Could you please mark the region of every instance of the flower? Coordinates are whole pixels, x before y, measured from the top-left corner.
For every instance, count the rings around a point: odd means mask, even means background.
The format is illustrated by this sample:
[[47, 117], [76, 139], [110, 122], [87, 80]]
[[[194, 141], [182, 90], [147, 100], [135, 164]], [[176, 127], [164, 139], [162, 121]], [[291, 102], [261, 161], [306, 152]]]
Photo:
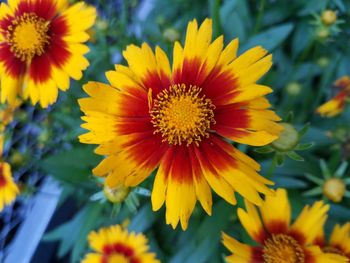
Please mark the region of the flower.
[[326, 117], [333, 117], [340, 114], [344, 110], [346, 102], [346, 99], [349, 97], [350, 93], [350, 78], [349, 76], [345, 76], [335, 81], [334, 86], [339, 89], [339, 91], [337, 95], [330, 100], [324, 104], [317, 108], [316, 112], [318, 112], [321, 116]]
[[324, 252], [328, 252], [338, 254], [346, 257], [350, 260], [350, 221], [342, 226], [338, 224], [334, 227], [328, 242], [325, 239], [323, 229], [321, 229], [314, 243], [315, 244], [321, 247], [321, 248]]
[[5, 162], [0, 162], [0, 213], [4, 208], [5, 206], [9, 205], [15, 200], [17, 195], [19, 194], [19, 190], [16, 184], [14, 183], [11, 172], [11, 168], [9, 164]]
[[82, 263], [98, 263], [102, 262], [109, 263], [160, 263], [160, 261], [155, 258], [155, 254], [148, 252], [149, 248], [147, 244], [148, 242], [147, 238], [142, 234], [136, 234], [133, 232], [129, 233], [119, 225], [114, 225], [107, 228], [100, 228], [97, 233], [94, 231], [89, 234], [88, 239], [90, 247], [97, 252], [88, 253], [82, 261]]
[[249, 202], [245, 201], [246, 210], [238, 208], [238, 216], [241, 223], [252, 239], [258, 243], [258, 246], [251, 246], [241, 243], [235, 239], [223, 233], [223, 243], [233, 254], [227, 257], [227, 262], [266, 263], [275, 263], [279, 262], [290, 263], [299, 263], [322, 262], [333, 263], [348, 262], [345, 258], [335, 254], [329, 253], [323, 253], [319, 247], [312, 244], [320, 230], [322, 229], [327, 217], [327, 213], [329, 206], [324, 204], [322, 201], [316, 202], [311, 206], [305, 206], [301, 213], [291, 226], [291, 209], [286, 190], [277, 188], [275, 196], [267, 196], [263, 204], [260, 208], [260, 216], [257, 209]]
[[187, 228], [189, 218], [198, 199], [205, 211], [210, 215], [212, 206], [211, 187], [219, 195], [232, 204], [236, 204], [235, 191], [257, 205], [263, 201], [258, 193], [267, 194], [272, 192], [265, 184], [274, 184], [258, 174], [260, 167], [255, 161], [235, 148], [227, 140], [257, 146], [265, 145], [275, 140], [283, 128], [275, 122], [281, 120], [273, 111], [266, 109], [271, 106], [264, 95], [273, 91], [268, 87], [254, 83], [268, 71], [272, 64], [271, 57], [262, 47], [254, 47], [237, 58], [238, 39], [232, 40], [224, 50], [222, 35], [212, 43], [212, 20], [206, 19], [198, 29], [196, 20], [189, 22], [184, 49], [179, 42], [175, 42], [172, 69], [164, 51], [157, 46], [154, 54], [151, 48], [145, 43], [140, 47], [133, 45], [128, 46], [123, 54], [129, 66], [116, 65], [115, 70], [106, 74], [111, 85], [94, 82], [85, 85], [84, 89], [91, 97], [78, 100], [82, 110], [85, 114], [83, 126], [90, 132], [80, 136], [80, 142], [99, 145], [95, 153], [108, 156], [92, 172], [98, 176], [106, 176], [106, 184], [112, 188], [117, 185], [136, 186], [146, 179], [157, 168], [151, 199], [155, 211], [166, 205], [166, 222], [175, 228], [180, 220], [183, 229]]
[[20, 0], [16, 1], [9, 1], [8, 4], [1, 3], [0, 10], [0, 68], [1, 90], [1, 102], [7, 101], [12, 105], [15, 101], [18, 94], [26, 99], [30, 98], [33, 105], [39, 101], [41, 106], [45, 108], [57, 100], [58, 88], [65, 91], [69, 88], [69, 77], [77, 80], [82, 77], [82, 71], [86, 69], [89, 64], [83, 55], [88, 52], [89, 48], [81, 43], [88, 41], [89, 36], [84, 32], [93, 25], [96, 15], [96, 10], [92, 7], [87, 7], [85, 3], [81, 2], [69, 7], [67, 0]]

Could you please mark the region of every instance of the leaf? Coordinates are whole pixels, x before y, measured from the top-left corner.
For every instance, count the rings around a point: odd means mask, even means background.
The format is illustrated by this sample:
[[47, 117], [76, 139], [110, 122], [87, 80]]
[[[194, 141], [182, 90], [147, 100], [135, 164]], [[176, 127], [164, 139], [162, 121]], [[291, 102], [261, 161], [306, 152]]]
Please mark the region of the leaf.
[[160, 213], [156, 213], [152, 211], [151, 205], [148, 203], [144, 205], [132, 219], [128, 227], [130, 231], [140, 232], [144, 232], [149, 228], [150, 228], [157, 218], [159, 217]]
[[44, 159], [39, 163], [40, 168], [47, 172], [58, 180], [62, 182], [74, 184], [80, 184], [87, 181], [88, 175], [91, 174], [91, 170], [98, 162], [100, 157], [99, 157], [93, 153], [92, 147], [78, 147], [67, 151], [59, 153], [55, 155], [51, 155]]
[[305, 188], [306, 186], [306, 184], [304, 180], [296, 179], [297, 178], [292, 178], [284, 176], [284, 177], [275, 176], [274, 179], [276, 186], [286, 188]]
[[[187, 238], [186, 241], [182, 243], [182, 247], [178, 249], [176, 254], [169, 260], [169, 263], [191, 263], [195, 262], [198, 263], [202, 263], [206, 262], [215, 251], [220, 243], [220, 231], [225, 228], [228, 223], [230, 218], [228, 215], [233, 213], [232, 207], [223, 201], [220, 201], [215, 205], [213, 210], [215, 211], [211, 217], [204, 217], [203, 221], [197, 229], [195, 229], [194, 235]], [[188, 227], [193, 227], [193, 224]]]
[[322, 188], [323, 187], [320, 186], [316, 187], [304, 192], [303, 195], [306, 196], [312, 196], [321, 195], [322, 193]]
[[274, 151], [274, 149], [272, 147], [268, 146], [264, 146], [262, 147], [261, 147], [254, 149], [255, 152], [263, 154], [268, 153], [270, 153]]
[[299, 150], [302, 151], [307, 150], [313, 147], [314, 145], [314, 143], [312, 142], [308, 143], [304, 143], [298, 144], [295, 148], [295, 150]]
[[269, 29], [263, 32], [252, 37], [243, 45], [242, 50], [248, 50], [248, 49], [258, 45], [264, 46], [263, 47], [268, 50], [271, 51], [281, 44], [288, 36], [291, 32], [293, 28], [293, 24], [289, 23], [285, 24], [283, 24]]
[[296, 161], [304, 161], [304, 158], [295, 152], [293, 151], [288, 152], [286, 153], [288, 157]]
[[307, 123], [302, 129], [298, 131], [299, 137], [300, 138], [302, 138], [308, 131], [310, 127], [310, 123]]
[[334, 176], [338, 177], [342, 177], [344, 174], [348, 166], [348, 164], [345, 160], [338, 168], [334, 174]]
[[43, 241], [59, 241], [60, 243], [58, 251], [58, 257], [62, 258], [65, 255], [72, 249], [71, 260], [73, 262], [77, 262], [83, 251], [86, 245], [86, 239], [88, 234], [96, 225], [97, 220], [100, 214], [102, 207], [99, 203], [88, 203], [85, 207], [80, 210], [74, 217], [73, 219], [61, 225], [50, 232], [44, 236]]

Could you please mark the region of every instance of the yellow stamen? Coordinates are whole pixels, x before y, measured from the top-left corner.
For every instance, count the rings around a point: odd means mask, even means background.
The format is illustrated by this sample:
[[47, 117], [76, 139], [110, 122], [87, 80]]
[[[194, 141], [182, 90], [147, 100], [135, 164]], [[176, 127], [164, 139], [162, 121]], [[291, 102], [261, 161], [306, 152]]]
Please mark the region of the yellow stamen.
[[264, 263], [305, 263], [305, 256], [302, 248], [296, 240], [290, 236], [282, 234], [278, 234], [276, 235], [272, 235], [271, 239], [266, 240], [264, 245], [263, 252]]
[[153, 125], [156, 128], [155, 133], [161, 133], [163, 140], [168, 142], [169, 144], [180, 145], [185, 142], [188, 147], [193, 142], [198, 146], [203, 137], [209, 137], [209, 129], [211, 124], [215, 123], [214, 116], [214, 111], [215, 107], [212, 103], [210, 99], [205, 98], [205, 95], [200, 95], [201, 91], [201, 88], [194, 86], [187, 87], [183, 84], [181, 85], [174, 85], [158, 94], [156, 99], [154, 99], [150, 113]]
[[10, 49], [17, 58], [24, 62], [30, 62], [34, 56], [41, 56], [45, 51], [45, 46], [49, 43], [50, 37], [48, 34], [49, 27], [49, 23], [44, 19], [39, 17], [33, 13], [25, 13], [20, 16], [15, 18], [10, 26], [8, 26], [6, 34], [6, 39], [10, 46]]

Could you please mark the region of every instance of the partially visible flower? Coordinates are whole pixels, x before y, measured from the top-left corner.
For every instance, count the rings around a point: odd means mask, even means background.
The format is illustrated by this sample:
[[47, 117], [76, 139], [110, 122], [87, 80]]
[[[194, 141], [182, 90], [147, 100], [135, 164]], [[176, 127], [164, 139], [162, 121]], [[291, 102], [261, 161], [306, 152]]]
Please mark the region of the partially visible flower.
[[316, 184], [316, 186], [305, 192], [304, 195], [309, 196], [313, 196], [322, 195], [333, 202], [337, 203], [342, 201], [344, 197], [350, 197], [350, 191], [345, 188], [350, 184], [350, 180], [346, 178], [343, 178], [345, 174], [346, 170], [349, 164], [345, 161], [338, 167], [334, 173], [331, 172], [328, 166], [324, 160], [320, 160], [320, 164], [322, 175], [322, 177], [307, 173], [305, 176], [311, 181]]
[[96, 10], [82, 2], [69, 6], [68, 0], [17, 0], [7, 3], [1, 3], [0, 10], [0, 56], [1, 102], [15, 103], [17, 94], [26, 99], [30, 98], [33, 105], [39, 101], [41, 106], [45, 108], [57, 100], [58, 88], [65, 92], [69, 87], [69, 77], [79, 80], [82, 76], [82, 71], [86, 69], [89, 64], [84, 55], [89, 51], [88, 47], [82, 44], [88, 40], [89, 36], [85, 31], [93, 25], [96, 17]]
[[175, 42], [172, 67], [165, 52], [159, 47], [155, 47], [155, 52], [144, 42], [141, 47], [129, 45], [123, 53], [129, 66], [116, 65], [114, 70], [105, 73], [111, 85], [95, 82], [91, 82], [83, 87], [90, 97], [78, 100], [84, 115], [82, 127], [90, 131], [79, 137], [81, 142], [91, 144], [99, 144], [96, 153], [107, 157], [93, 170], [94, 175], [106, 177], [106, 184], [112, 188], [120, 184], [130, 187], [137, 186], [157, 170], [152, 191], [152, 207], [155, 212], [166, 204], [166, 222], [175, 228], [180, 221], [182, 229], [187, 229], [189, 219], [198, 200], [206, 212], [210, 215], [212, 211], [212, 189], [229, 203], [235, 205], [237, 201], [235, 196], [236, 192], [258, 205], [262, 202], [261, 194], [271, 194], [272, 190], [266, 186], [273, 183], [258, 174], [260, 165], [232, 145], [230, 141], [249, 145], [260, 146], [268, 144], [277, 139], [283, 128], [277, 123], [280, 119], [275, 112], [269, 109], [270, 104], [264, 95], [272, 92], [271, 88], [256, 83], [272, 66], [272, 57], [261, 47], [254, 47], [237, 57], [238, 40], [233, 40], [224, 48], [223, 35], [212, 41], [212, 21], [207, 19], [199, 26], [195, 19], [188, 24], [184, 48], [179, 42]]
[[89, 234], [88, 239], [90, 247], [96, 252], [88, 253], [82, 261], [82, 263], [153, 263], [161, 263], [156, 258], [155, 254], [149, 252], [148, 239], [142, 234], [136, 234], [133, 232], [130, 233], [119, 225], [116, 225], [105, 228], [101, 228], [96, 232], [94, 231]]
[[5, 206], [9, 205], [15, 200], [17, 195], [19, 194], [19, 190], [16, 184], [14, 183], [11, 172], [11, 168], [9, 164], [5, 162], [0, 162], [0, 213], [4, 208]]
[[331, 10], [327, 10], [323, 11], [323, 12], [321, 16], [321, 19], [324, 24], [328, 26], [331, 25], [335, 23], [337, 19], [337, 13], [335, 11]]
[[338, 254], [347, 257], [350, 262], [350, 221], [342, 226], [338, 224], [334, 227], [328, 242], [326, 241], [323, 229], [319, 232], [318, 236], [313, 243], [319, 246], [320, 246], [323, 251], [326, 252]]
[[333, 117], [340, 114], [344, 109], [346, 104], [346, 100], [349, 98], [350, 94], [350, 80], [349, 76], [345, 76], [335, 81], [334, 86], [339, 89], [339, 91], [337, 95], [330, 100], [319, 107], [317, 108], [316, 112], [320, 114], [321, 116], [326, 117]]
[[275, 196], [267, 196], [263, 204], [260, 208], [260, 212], [250, 203], [245, 201], [246, 210], [238, 208], [238, 216], [241, 223], [252, 239], [259, 244], [256, 246], [251, 246], [241, 243], [235, 239], [223, 233], [223, 243], [233, 254], [227, 257], [227, 261], [231, 263], [243, 262], [246, 263], [275, 263], [279, 262], [288, 263], [308, 263], [312, 262], [317, 263], [334, 263], [347, 262], [346, 258], [336, 254], [322, 252], [318, 246], [313, 245], [314, 240], [326, 221], [329, 205], [326, 205], [321, 201], [315, 203], [311, 206], [305, 206], [301, 213], [291, 225], [291, 209], [286, 190], [277, 188]]

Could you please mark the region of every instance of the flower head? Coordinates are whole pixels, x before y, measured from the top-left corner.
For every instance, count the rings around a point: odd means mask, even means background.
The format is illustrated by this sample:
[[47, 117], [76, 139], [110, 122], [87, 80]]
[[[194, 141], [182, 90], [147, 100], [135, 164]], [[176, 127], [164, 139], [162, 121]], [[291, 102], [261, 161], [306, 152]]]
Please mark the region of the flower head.
[[11, 1], [7, 4], [1, 2], [0, 11], [0, 68], [1, 90], [1, 102], [7, 101], [12, 104], [15, 102], [17, 95], [30, 99], [33, 104], [40, 102], [41, 107], [46, 107], [56, 101], [58, 93], [58, 88], [64, 91], [69, 88], [69, 78], [80, 79], [83, 71], [89, 64], [83, 55], [88, 52], [88, 48], [81, 43], [88, 41], [89, 36], [84, 32], [93, 25], [96, 15], [95, 9], [81, 2], [69, 7], [67, 0], [20, 0], [18, 1]]
[[155, 254], [148, 251], [149, 250], [147, 238], [142, 234], [135, 234], [134, 232], [128, 233], [128, 231], [123, 229], [120, 225], [116, 225], [106, 228], [100, 228], [97, 233], [94, 231], [89, 234], [88, 239], [90, 246], [95, 252], [87, 254], [81, 263], [98, 263], [102, 262], [109, 263], [160, 263], [160, 261], [155, 258]]
[[222, 35], [212, 42], [212, 21], [207, 18], [199, 28], [196, 19], [189, 23], [184, 47], [175, 41], [172, 69], [164, 51], [157, 46], [155, 52], [145, 43], [140, 47], [129, 45], [123, 54], [129, 66], [116, 65], [115, 70], [106, 74], [111, 85], [93, 82], [86, 84], [84, 89], [90, 96], [79, 101], [82, 110], [85, 114], [83, 127], [91, 131], [79, 137], [82, 143], [99, 144], [96, 153], [108, 156], [93, 171], [96, 176], [107, 176], [106, 183], [111, 188], [117, 185], [136, 186], [144, 180], [158, 167], [152, 193], [153, 210], [159, 210], [165, 202], [166, 208], [166, 221], [175, 228], [180, 220], [183, 229], [187, 228], [189, 218], [198, 199], [207, 214], [211, 214], [212, 201], [211, 188], [219, 195], [232, 204], [236, 204], [235, 192], [239, 193], [258, 206], [262, 201], [259, 193], [268, 194], [272, 191], [265, 185], [273, 183], [258, 174], [260, 165], [230, 144], [228, 140], [255, 146], [265, 145], [275, 140], [283, 128], [275, 122], [281, 120], [273, 111], [269, 110], [270, 104], [264, 96], [273, 91], [268, 87], [254, 83], [268, 71], [272, 64], [270, 55], [262, 47], [254, 47], [237, 58], [238, 40], [234, 40], [224, 49]]
[[322, 116], [327, 117], [333, 117], [340, 114], [342, 111], [343, 113], [346, 103], [346, 99], [349, 98], [350, 94], [350, 80], [349, 76], [345, 76], [335, 81], [334, 85], [339, 91], [337, 95], [330, 100], [319, 107], [318, 107], [316, 111]]
[[16, 198], [19, 192], [19, 190], [16, 184], [14, 183], [11, 172], [11, 168], [9, 164], [4, 162], [0, 162], [0, 213], [4, 208], [4, 207], [12, 203]]
[[326, 241], [323, 229], [321, 229], [319, 233], [317, 238], [315, 239], [314, 244], [319, 245], [324, 252], [328, 252], [338, 254], [347, 257], [350, 262], [350, 221], [342, 226], [338, 224], [334, 227], [328, 242]]
[[326, 213], [330, 207], [321, 201], [309, 206], [305, 206], [301, 213], [291, 225], [291, 209], [286, 190], [282, 189], [277, 189], [275, 196], [267, 196], [263, 204], [260, 208], [260, 215], [256, 208], [249, 202], [245, 201], [246, 210], [238, 209], [238, 216], [242, 224], [252, 239], [258, 243], [258, 246], [248, 246], [223, 233], [223, 243], [233, 254], [227, 258], [227, 262], [273, 263], [282, 262], [287, 263], [322, 262], [333, 263], [347, 262], [346, 258], [332, 253], [323, 253], [318, 246], [312, 245], [318, 233], [322, 229], [327, 217]]

